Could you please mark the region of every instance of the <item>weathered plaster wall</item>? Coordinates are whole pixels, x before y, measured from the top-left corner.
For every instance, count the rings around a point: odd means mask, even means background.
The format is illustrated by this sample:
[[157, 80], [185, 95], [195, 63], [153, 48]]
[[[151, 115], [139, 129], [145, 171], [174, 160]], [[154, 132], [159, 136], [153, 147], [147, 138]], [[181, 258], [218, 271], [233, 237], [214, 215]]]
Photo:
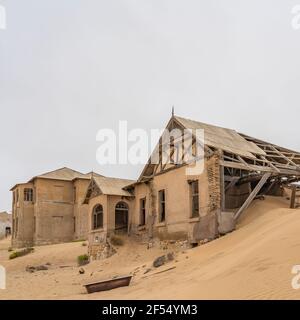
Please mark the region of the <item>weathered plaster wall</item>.
[[[24, 188], [32, 188], [34, 187], [32, 183], [23, 184], [18, 186], [15, 190], [15, 202], [13, 203], [12, 212], [13, 215], [12, 220], [13, 229], [12, 232], [12, 246], [17, 247], [24, 247], [33, 245], [34, 213], [34, 206], [33, 202], [24, 201]], [[17, 193], [19, 193], [18, 202], [17, 199]]]
[[[89, 181], [85, 179], [78, 179], [73, 182], [67, 181], [37, 178], [34, 182], [20, 185], [14, 190], [15, 194], [19, 191], [19, 198], [18, 202], [13, 203], [13, 230], [12, 243], [13, 247], [22, 247], [71, 241], [75, 239], [87, 239], [89, 229], [88, 220], [88, 205], [82, 205]], [[34, 191], [34, 197], [32, 202], [24, 201], [24, 188], [32, 188]]]
[[47, 179], [36, 179], [35, 187], [36, 191], [35, 214], [36, 223], [35, 236], [35, 244], [38, 245], [63, 242], [72, 241], [74, 237], [74, 225], [73, 202], [73, 182]]
[[[133, 230], [139, 230], [140, 210], [140, 199], [146, 198], [146, 211], [147, 229], [149, 229], [152, 220], [151, 215], [155, 214], [153, 226], [153, 235], [162, 238], [187, 238], [192, 241], [194, 237], [201, 239], [201, 232], [203, 232], [203, 237], [215, 236], [217, 219], [216, 216], [220, 201], [219, 168], [218, 158], [214, 156], [210, 159], [205, 161], [204, 170], [201, 174], [193, 176], [187, 174], [186, 170], [187, 166], [172, 170], [154, 177], [151, 183], [145, 184], [138, 184], [135, 188], [135, 203], [132, 221], [133, 225]], [[190, 186], [187, 180], [198, 180], [199, 184], [199, 200], [200, 212], [198, 218], [191, 218], [191, 205]], [[166, 212], [166, 221], [160, 223], [158, 219], [158, 191], [163, 189], [165, 190]]]
[[75, 239], [87, 239], [89, 229], [88, 220], [88, 205], [83, 203], [88, 185], [89, 185], [90, 180], [77, 179], [74, 183], [74, 192], [76, 192], [76, 194], [74, 204], [75, 229], [75, 236], [74, 234]]
[[[107, 236], [108, 226], [108, 199], [107, 195], [100, 195], [91, 199], [90, 200], [88, 206], [88, 217], [89, 233], [88, 238], [90, 246], [91, 245], [98, 242], [105, 242]], [[103, 228], [97, 229], [93, 229], [93, 211], [95, 207], [100, 204], [101, 204], [103, 208]]]

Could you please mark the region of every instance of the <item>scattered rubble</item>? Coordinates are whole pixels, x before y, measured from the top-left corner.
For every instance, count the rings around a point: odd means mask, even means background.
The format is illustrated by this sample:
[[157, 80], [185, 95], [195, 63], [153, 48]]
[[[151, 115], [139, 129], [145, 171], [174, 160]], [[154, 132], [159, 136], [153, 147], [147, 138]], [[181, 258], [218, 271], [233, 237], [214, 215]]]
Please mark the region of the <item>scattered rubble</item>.
[[37, 271], [44, 271], [50, 269], [45, 265], [32, 266], [28, 265], [27, 267], [26, 265], [26, 272], [33, 273]]
[[86, 271], [82, 268], [79, 269], [79, 274], [84, 274], [85, 272]]
[[157, 268], [161, 266], [170, 261], [173, 261], [174, 259], [174, 254], [173, 252], [169, 252], [168, 254], [161, 256], [155, 259], [153, 263], [153, 267]]
[[147, 268], [144, 273], [145, 274], [149, 273], [152, 269], [151, 268]]
[[107, 241], [106, 243], [96, 244], [98, 245], [93, 245], [89, 247], [89, 255], [92, 260], [101, 260], [106, 259], [110, 257], [116, 253], [117, 251], [113, 246], [112, 244]]

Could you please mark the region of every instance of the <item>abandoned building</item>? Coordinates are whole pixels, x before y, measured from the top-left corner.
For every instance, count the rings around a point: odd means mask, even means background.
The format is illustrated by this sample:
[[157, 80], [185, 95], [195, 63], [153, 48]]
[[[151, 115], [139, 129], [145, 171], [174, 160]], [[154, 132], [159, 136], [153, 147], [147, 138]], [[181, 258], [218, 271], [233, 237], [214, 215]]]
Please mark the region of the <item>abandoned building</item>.
[[[166, 127], [167, 131], [175, 130], [176, 134], [166, 143], [162, 136], [137, 181], [105, 177], [94, 173], [84, 174], [65, 168], [32, 178], [29, 182], [13, 186], [13, 229], [12, 242], [15, 247], [70, 241], [77, 239], [89, 239], [89, 251], [92, 256], [97, 256], [105, 246], [111, 234], [120, 233], [137, 236], [148, 240], [153, 238], [179, 240], [188, 240], [191, 244], [206, 239], [211, 240], [220, 235], [234, 230], [239, 217], [255, 198], [265, 195], [282, 195], [284, 187], [300, 179], [300, 153], [239, 133], [234, 130], [214, 126], [172, 115]], [[204, 131], [204, 142], [198, 140], [195, 132], [199, 129]], [[185, 152], [190, 152], [195, 156], [190, 160], [185, 160]], [[182, 148], [183, 139], [189, 144], [188, 150]], [[193, 170], [197, 165], [202, 162], [202, 171]], [[199, 157], [197, 150], [203, 150]], [[179, 162], [174, 160], [179, 158], [184, 161]]]
[[2, 239], [11, 235], [12, 229], [12, 215], [7, 212], [0, 212], [0, 239]]
[[[162, 137], [155, 151], [159, 154], [159, 162], [154, 164], [149, 160], [136, 183], [128, 185], [125, 189], [134, 195], [133, 211], [130, 216], [131, 226], [130, 230], [135, 233], [146, 233], [150, 237], [158, 237], [162, 239], [188, 239], [192, 244], [204, 239], [213, 239], [219, 235], [232, 231], [235, 227], [238, 219], [243, 212], [258, 195], [282, 195], [283, 186], [300, 179], [300, 153], [265, 142], [237, 132], [233, 130], [210, 125], [179, 117], [173, 115], [167, 126], [168, 131], [175, 129], [182, 133], [170, 143], [169, 157], [168, 161], [162, 162]], [[183, 132], [186, 128], [191, 130], [191, 142], [192, 150], [202, 147], [204, 155], [204, 165], [202, 173], [194, 176], [187, 173], [186, 169], [195, 167], [195, 161], [178, 164], [174, 163], [174, 157], [182, 154], [179, 149], [182, 145]], [[194, 135], [196, 129], [204, 129], [204, 145], [198, 142]]]
[[[78, 239], [86, 239], [88, 234], [88, 205], [83, 204], [84, 197], [92, 175], [92, 173], [84, 174], [68, 168], [63, 168], [34, 177], [27, 182], [15, 185], [11, 190], [13, 193], [12, 218], [13, 229], [12, 236], [12, 247], [22, 247], [71, 241]], [[100, 176], [94, 172], [93, 176]]]
[[130, 222], [131, 214], [129, 213], [133, 212], [134, 198], [133, 194], [123, 189], [128, 185], [133, 184], [133, 180], [113, 178], [98, 176], [92, 176], [90, 183], [87, 189], [86, 195], [83, 203], [88, 204], [89, 220], [88, 218], [89, 230], [89, 249], [91, 254], [93, 250], [96, 255], [100, 247], [107, 242], [107, 236], [117, 233], [123, 233], [127, 234], [130, 232], [131, 220]]
[[[102, 177], [91, 180], [86, 196], [85, 203], [89, 203], [89, 217], [90, 229], [89, 240], [92, 251], [96, 251], [97, 245], [100, 249], [110, 234], [122, 231], [130, 235], [135, 235], [149, 239], [153, 238], [187, 240], [191, 243], [196, 243], [205, 239], [213, 239], [220, 235], [234, 230], [238, 218], [256, 197], [264, 194], [273, 195], [282, 195], [283, 186], [300, 179], [300, 153], [241, 134], [233, 130], [210, 125], [179, 117], [173, 115], [166, 128], [170, 131], [176, 129], [180, 134], [169, 143], [168, 157], [167, 161], [163, 161], [163, 140], [161, 136], [155, 151], [159, 160], [155, 164], [151, 161], [155, 156], [150, 158], [137, 181], [126, 185], [126, 181], [121, 181], [117, 188], [102, 190], [100, 186]], [[191, 133], [189, 139], [193, 152], [198, 148], [203, 148], [203, 170], [196, 175], [187, 174], [187, 169], [195, 168], [197, 158], [190, 162], [177, 163], [174, 158], [185, 155], [181, 152], [184, 129], [189, 129]], [[198, 129], [204, 130], [204, 146], [195, 138], [194, 133]]]

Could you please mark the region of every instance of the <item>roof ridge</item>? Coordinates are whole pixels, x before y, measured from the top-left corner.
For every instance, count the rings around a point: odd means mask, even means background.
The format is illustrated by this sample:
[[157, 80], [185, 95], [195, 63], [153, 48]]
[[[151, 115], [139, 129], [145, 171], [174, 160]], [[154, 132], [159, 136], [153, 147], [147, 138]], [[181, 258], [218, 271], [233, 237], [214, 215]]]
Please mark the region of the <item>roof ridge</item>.
[[38, 175], [34, 176], [34, 178], [37, 177], [42, 176], [48, 174], [54, 173], [55, 172], [60, 171], [65, 169], [70, 170], [77, 173], [82, 174], [84, 174], [80, 172], [71, 168], [64, 166], [65, 167], [60, 167], [60, 168], [49, 171], [46, 172]]
[[218, 125], [205, 122], [204, 122], [197, 120], [193, 119], [180, 116], [175, 115], [174, 118], [179, 120], [180, 122], [180, 119], [187, 120], [185, 121], [190, 121], [206, 125], [215, 127], [223, 129], [230, 130], [234, 131], [238, 133], [236, 130], [231, 128], [225, 127]]
[[[100, 178], [111, 179], [121, 180], [136, 181], [134, 179], [122, 178], [114, 177], [106, 176], [102, 176], [101, 174]], [[96, 177], [97, 179], [97, 176]]]

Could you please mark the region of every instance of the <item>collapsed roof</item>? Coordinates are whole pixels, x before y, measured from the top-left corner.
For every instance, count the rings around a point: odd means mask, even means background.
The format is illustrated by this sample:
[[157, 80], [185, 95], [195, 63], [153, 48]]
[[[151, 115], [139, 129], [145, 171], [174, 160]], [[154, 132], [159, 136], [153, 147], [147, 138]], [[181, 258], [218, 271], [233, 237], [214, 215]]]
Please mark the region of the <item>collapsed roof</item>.
[[[252, 173], [257, 173], [268, 172], [275, 175], [295, 176], [300, 178], [300, 153], [286, 148], [280, 147], [274, 144], [270, 143], [239, 133], [234, 130], [211, 125], [188, 119], [176, 116], [172, 116], [166, 128], [167, 130], [178, 129], [183, 130], [187, 129], [194, 133], [198, 129], [204, 130], [204, 140], [205, 150], [212, 153], [216, 151], [221, 151], [223, 156], [220, 164], [226, 168], [242, 170]], [[150, 179], [155, 175], [157, 164], [151, 163], [151, 157], [137, 181], [140, 182]], [[158, 145], [154, 151], [158, 153]], [[161, 144], [161, 139], [159, 144]]]

